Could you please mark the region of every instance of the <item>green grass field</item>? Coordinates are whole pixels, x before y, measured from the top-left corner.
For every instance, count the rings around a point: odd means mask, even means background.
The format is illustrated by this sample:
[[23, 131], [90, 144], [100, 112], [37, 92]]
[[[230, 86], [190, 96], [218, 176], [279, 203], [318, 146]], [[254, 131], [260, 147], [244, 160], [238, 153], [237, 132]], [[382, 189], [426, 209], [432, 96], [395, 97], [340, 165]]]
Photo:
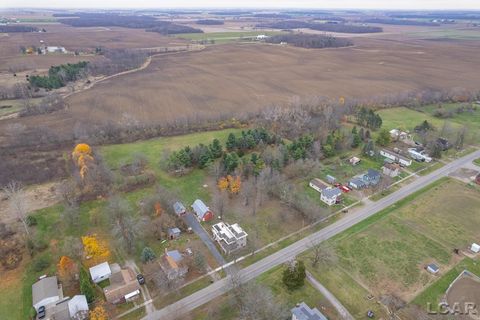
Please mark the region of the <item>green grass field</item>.
[[442, 40], [480, 40], [480, 30], [476, 29], [445, 29], [443, 30], [438, 30], [426, 32], [415, 32], [407, 33], [407, 35], [417, 38], [423, 39]]
[[435, 127], [440, 128], [443, 126], [444, 120], [436, 118], [429, 114], [417, 111], [404, 107], [399, 107], [397, 108], [393, 108], [383, 109], [378, 112], [382, 118], [383, 122], [382, 124], [382, 128], [386, 128], [388, 130], [395, 128], [406, 130], [413, 131], [414, 127], [420, 124], [425, 120], [434, 125]]
[[180, 34], [175, 37], [185, 39], [196, 41], [209, 40], [213, 40], [217, 43], [224, 43], [236, 41], [241, 40], [244, 38], [248, 38], [250, 40], [255, 37], [259, 35], [264, 35], [271, 36], [279, 34], [282, 34], [282, 32], [272, 31], [233, 31], [229, 32], [222, 32], [204, 33], [200, 33]]
[[[452, 179], [444, 178], [405, 198], [388, 208], [352, 227], [328, 241], [334, 247], [339, 261], [337, 266], [319, 266], [318, 270], [311, 268], [318, 280], [324, 285], [356, 316], [360, 316], [370, 308], [369, 301], [364, 298], [370, 293], [376, 296], [393, 292], [408, 302], [413, 299], [428, 286], [435, 282], [436, 278], [427, 273], [423, 269], [424, 265], [435, 261], [441, 268], [441, 272], [447, 272], [452, 268], [462, 269], [462, 265], [455, 265], [456, 260], [452, 259], [452, 248], [464, 248], [480, 236], [480, 232], [477, 227], [480, 221], [480, 214], [476, 210], [480, 205], [480, 192], [478, 188], [472, 187]], [[450, 203], [444, 201], [448, 197]], [[307, 252], [303, 257], [309, 256]]]

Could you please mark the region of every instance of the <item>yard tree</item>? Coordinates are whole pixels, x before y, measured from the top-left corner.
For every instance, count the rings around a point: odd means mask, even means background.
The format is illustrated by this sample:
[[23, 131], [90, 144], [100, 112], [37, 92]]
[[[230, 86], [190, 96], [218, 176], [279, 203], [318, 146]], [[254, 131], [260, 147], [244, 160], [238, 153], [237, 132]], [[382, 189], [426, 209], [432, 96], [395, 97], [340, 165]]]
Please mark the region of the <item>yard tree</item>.
[[65, 280], [71, 280], [74, 276], [76, 265], [74, 261], [70, 258], [67, 256], [62, 256], [59, 261], [58, 265], [57, 266], [58, 272], [60, 277]]
[[311, 254], [309, 257], [311, 261], [312, 267], [317, 267], [319, 263], [320, 264], [327, 264], [325, 265], [331, 264], [335, 262], [337, 258], [336, 254], [334, 250], [330, 245], [326, 245], [325, 243], [320, 243], [318, 244], [312, 244], [311, 247]]
[[236, 152], [232, 152], [226, 154], [223, 161], [225, 170], [229, 173], [233, 172], [237, 167], [239, 163], [239, 157], [237, 153]]
[[287, 266], [283, 272], [282, 279], [283, 283], [284, 283], [288, 290], [292, 291], [301, 288], [304, 284], [305, 279], [306, 275], [305, 267], [303, 261], [299, 260], [293, 260], [288, 263]]
[[235, 195], [239, 193], [241, 189], [241, 180], [240, 176], [237, 176], [233, 177], [230, 175], [228, 175], [227, 178], [229, 185], [229, 190], [231, 194], [235, 194]]
[[76, 203], [72, 203], [72, 204], [67, 203], [63, 211], [63, 216], [68, 226], [77, 227], [79, 227], [78, 226], [80, 222], [80, 217], [79, 208], [77, 204]]
[[141, 259], [143, 263], [151, 262], [151, 261], [155, 260], [156, 256], [155, 252], [149, 247], [144, 247], [141, 253]]
[[92, 320], [108, 320], [109, 318], [109, 316], [103, 304], [102, 302], [102, 304], [98, 304], [94, 309], [90, 310], [89, 315], [89, 319]]
[[22, 187], [20, 183], [15, 181], [11, 181], [3, 190], [8, 200], [8, 207], [11, 214], [21, 221], [24, 227], [26, 235], [30, 236], [28, 225], [26, 220], [27, 218], [27, 213], [26, 200], [27, 202], [26, 194]]
[[199, 251], [197, 251], [194, 255], [193, 264], [195, 268], [198, 272], [203, 273], [205, 270], [207, 265], [206, 262], [204, 255]]
[[237, 290], [241, 291], [238, 295], [239, 299], [235, 300], [238, 306], [241, 319], [261, 320], [282, 319], [287, 319], [289, 315], [285, 305], [278, 303], [270, 290], [266, 287], [255, 282], [251, 282], [242, 286]]
[[390, 143], [391, 139], [390, 134], [387, 129], [382, 129], [379, 133], [379, 134], [376, 140], [377, 144], [378, 144], [381, 146], [386, 146]]
[[365, 131], [363, 127], [361, 127], [358, 133], [362, 141], [365, 140]]
[[219, 140], [218, 139], [214, 139], [212, 143], [212, 144], [209, 145], [209, 148], [211, 153], [214, 158], [219, 158], [222, 156], [223, 152], [222, 147]]
[[70, 257], [76, 260], [80, 260], [82, 256], [83, 250], [83, 245], [79, 237], [67, 236], [64, 240], [61, 252], [65, 255]]
[[236, 136], [232, 133], [231, 132], [228, 136], [226, 143], [226, 149], [230, 152], [236, 149], [237, 145]]
[[92, 261], [92, 265], [100, 262], [107, 261], [110, 257], [110, 252], [106, 243], [106, 242], [100, 239], [95, 235], [88, 236], [82, 236], [82, 242], [84, 250], [84, 253], [87, 259]]
[[87, 272], [85, 268], [81, 268], [80, 273], [79, 282], [80, 280], [80, 291], [86, 298], [88, 303], [90, 303], [94, 301], [95, 297], [95, 291], [93, 286], [90, 280], [89, 274]]
[[228, 189], [229, 185], [229, 182], [227, 178], [225, 177], [221, 177], [218, 181], [217, 186], [220, 191], [224, 191]]
[[375, 152], [375, 146], [373, 140], [369, 140], [364, 146], [363, 149], [363, 153], [370, 156]]
[[108, 215], [112, 226], [111, 231], [114, 237], [127, 252], [132, 253], [134, 249], [135, 241], [139, 235], [140, 221], [133, 217], [131, 208], [127, 201], [117, 196], [115, 196], [110, 199], [107, 209]]
[[351, 146], [352, 148], [356, 148], [360, 146], [362, 139], [360, 135], [357, 131], [357, 129], [355, 126], [352, 130], [352, 142]]

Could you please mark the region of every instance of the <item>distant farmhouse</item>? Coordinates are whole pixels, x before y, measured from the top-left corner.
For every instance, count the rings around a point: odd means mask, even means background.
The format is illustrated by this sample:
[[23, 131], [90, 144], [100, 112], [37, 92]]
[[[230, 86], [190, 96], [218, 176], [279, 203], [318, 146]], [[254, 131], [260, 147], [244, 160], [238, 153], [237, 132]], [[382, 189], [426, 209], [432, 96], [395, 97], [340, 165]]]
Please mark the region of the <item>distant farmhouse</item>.
[[382, 168], [383, 174], [387, 176], [389, 176], [393, 178], [398, 176], [400, 172], [400, 167], [398, 164], [394, 163], [385, 163]]
[[212, 231], [214, 240], [218, 242], [224, 253], [229, 254], [238, 250], [246, 246], [247, 242], [247, 238], [248, 234], [237, 224], [230, 225], [227, 223], [221, 222], [212, 226]]

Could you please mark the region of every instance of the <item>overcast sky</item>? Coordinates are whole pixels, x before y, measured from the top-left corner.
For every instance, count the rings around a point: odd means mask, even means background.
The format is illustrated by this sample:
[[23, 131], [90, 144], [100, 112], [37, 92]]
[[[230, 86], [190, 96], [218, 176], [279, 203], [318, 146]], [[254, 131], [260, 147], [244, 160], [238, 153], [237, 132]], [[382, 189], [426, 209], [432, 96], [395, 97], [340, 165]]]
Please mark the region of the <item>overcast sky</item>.
[[37, 7], [60, 8], [171, 8], [220, 7], [229, 7], [233, 8], [246, 7], [279, 8], [354, 8], [377, 9], [473, 9], [480, 10], [480, 0], [316, 0], [318, 1], [308, 0], [0, 0], [0, 8], [11, 7]]

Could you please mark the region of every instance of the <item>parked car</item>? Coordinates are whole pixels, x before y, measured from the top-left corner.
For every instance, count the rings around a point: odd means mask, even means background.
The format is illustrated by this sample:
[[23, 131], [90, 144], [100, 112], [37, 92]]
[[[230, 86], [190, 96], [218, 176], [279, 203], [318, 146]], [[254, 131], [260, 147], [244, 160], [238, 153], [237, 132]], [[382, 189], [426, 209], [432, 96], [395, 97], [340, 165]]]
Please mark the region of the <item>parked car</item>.
[[138, 274], [136, 277], [138, 282], [139, 282], [140, 285], [144, 285], [145, 283], [145, 279], [143, 275], [142, 274]]
[[339, 187], [343, 192], [347, 193], [352, 190], [346, 186], [343, 186], [343, 185]]
[[38, 310], [37, 317], [38, 315], [38, 319], [44, 319], [46, 315], [46, 311], [45, 306], [40, 306]]

